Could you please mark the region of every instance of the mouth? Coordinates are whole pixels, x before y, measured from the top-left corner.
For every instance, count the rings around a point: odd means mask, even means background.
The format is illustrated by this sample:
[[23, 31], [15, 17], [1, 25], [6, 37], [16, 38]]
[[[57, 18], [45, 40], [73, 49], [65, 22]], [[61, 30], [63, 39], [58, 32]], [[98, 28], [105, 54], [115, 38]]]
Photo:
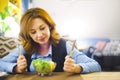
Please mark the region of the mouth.
[[41, 38], [43, 39], [39, 39], [37, 40], [42, 42], [45, 41], [45, 38]]

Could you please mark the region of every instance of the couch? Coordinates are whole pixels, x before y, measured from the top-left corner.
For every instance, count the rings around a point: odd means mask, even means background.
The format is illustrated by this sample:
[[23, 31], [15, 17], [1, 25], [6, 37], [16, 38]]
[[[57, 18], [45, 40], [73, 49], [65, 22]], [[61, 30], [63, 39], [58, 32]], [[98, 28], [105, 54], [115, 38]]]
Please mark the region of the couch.
[[82, 50], [83, 54], [84, 53], [89, 57], [94, 59], [95, 60], [101, 65], [103, 71], [104, 70], [110, 71], [113, 70], [120, 70], [120, 40], [112, 40], [108, 38], [86, 38], [88, 39], [84, 39], [80, 40], [81, 43], [85, 43], [87, 46], [87, 48], [83, 49]]

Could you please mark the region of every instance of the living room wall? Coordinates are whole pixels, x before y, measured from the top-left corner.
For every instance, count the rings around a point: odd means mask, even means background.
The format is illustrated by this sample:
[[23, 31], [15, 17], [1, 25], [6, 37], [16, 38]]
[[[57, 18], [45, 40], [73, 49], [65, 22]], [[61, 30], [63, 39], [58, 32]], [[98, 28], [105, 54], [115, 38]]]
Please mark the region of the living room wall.
[[[120, 9], [119, 9], [120, 7], [119, 2], [120, 4], [120, 0], [53, 0], [55, 1], [47, 0], [32, 0], [32, 5], [29, 6], [32, 7], [40, 7], [46, 9], [54, 19], [57, 25], [57, 28], [61, 35], [69, 35], [71, 37], [78, 38], [95, 37], [105, 37], [113, 39], [120, 39]], [[78, 35], [75, 35], [76, 34]]]

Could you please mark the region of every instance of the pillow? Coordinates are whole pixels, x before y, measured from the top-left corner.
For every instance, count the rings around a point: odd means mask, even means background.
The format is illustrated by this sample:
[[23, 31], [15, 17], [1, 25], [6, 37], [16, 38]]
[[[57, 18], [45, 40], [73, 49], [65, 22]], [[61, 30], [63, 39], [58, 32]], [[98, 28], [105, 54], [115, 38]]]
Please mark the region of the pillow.
[[98, 50], [101, 51], [103, 51], [107, 43], [108, 42], [102, 41], [98, 41], [94, 47]]
[[16, 43], [15, 38], [10, 37], [6, 37], [0, 36], [0, 58], [4, 57], [6, 55], [12, 50], [16, 47]]

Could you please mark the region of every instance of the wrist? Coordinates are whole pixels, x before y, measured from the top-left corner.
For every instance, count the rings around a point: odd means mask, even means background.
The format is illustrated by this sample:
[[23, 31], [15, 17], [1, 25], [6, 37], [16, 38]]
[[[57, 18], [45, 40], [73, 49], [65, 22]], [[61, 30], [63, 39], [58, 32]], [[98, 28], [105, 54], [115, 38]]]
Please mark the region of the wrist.
[[75, 65], [75, 73], [81, 73], [82, 71], [82, 67], [80, 65], [76, 64]]
[[16, 70], [17, 66], [16, 64], [13, 68], [13, 73], [17, 73], [17, 68]]
[[17, 64], [15, 67], [14, 65], [13, 72], [14, 73], [22, 73], [18, 68]]

